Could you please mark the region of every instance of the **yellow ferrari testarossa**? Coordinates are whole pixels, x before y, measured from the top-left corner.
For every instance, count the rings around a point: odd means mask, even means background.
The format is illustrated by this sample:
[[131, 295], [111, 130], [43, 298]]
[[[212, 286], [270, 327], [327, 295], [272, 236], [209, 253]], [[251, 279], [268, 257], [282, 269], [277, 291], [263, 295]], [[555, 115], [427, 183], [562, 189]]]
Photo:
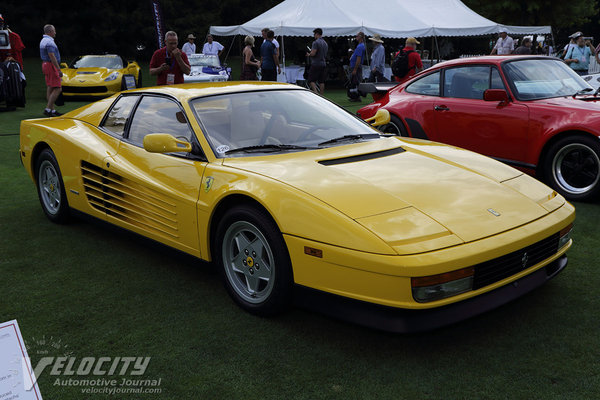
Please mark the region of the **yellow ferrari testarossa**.
[[67, 97], [84, 96], [107, 97], [124, 90], [142, 86], [142, 72], [140, 67], [137, 62], [133, 61], [128, 62], [120, 56], [112, 54], [104, 55], [85, 55], [79, 57], [69, 65], [65, 63], [61, 63], [61, 70], [63, 74], [62, 81], [62, 94]]
[[[74, 209], [212, 262], [221, 270], [227, 291], [242, 308], [264, 316], [283, 311], [292, 301], [340, 317], [389, 331], [413, 331], [430, 329], [484, 312], [531, 291], [559, 273], [567, 264], [566, 252], [572, 245], [570, 233], [575, 216], [575, 208], [549, 187], [511, 167], [472, 152], [429, 141], [387, 136], [333, 103], [309, 91], [291, 85], [243, 82], [203, 83], [133, 90], [99, 101], [59, 117], [22, 121], [20, 135], [20, 158], [38, 188], [42, 209], [50, 220], [64, 223]], [[388, 124], [390, 116], [383, 110], [374, 117], [373, 125]]]

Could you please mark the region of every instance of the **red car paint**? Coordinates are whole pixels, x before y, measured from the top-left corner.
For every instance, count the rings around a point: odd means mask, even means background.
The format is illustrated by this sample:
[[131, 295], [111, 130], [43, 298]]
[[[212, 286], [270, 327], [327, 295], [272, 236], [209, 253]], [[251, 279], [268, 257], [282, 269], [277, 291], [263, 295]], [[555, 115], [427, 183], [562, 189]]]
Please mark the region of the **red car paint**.
[[[500, 160], [531, 174], [543, 175], [544, 157], [550, 145], [563, 136], [576, 134], [592, 137], [598, 141], [600, 137], [600, 101], [593, 100], [589, 96], [565, 97], [520, 101], [513, 94], [513, 88], [508, 80], [503, 67], [507, 62], [528, 59], [557, 60], [549, 57], [521, 56], [486, 56], [444, 62], [422, 72], [406, 82], [395, 87], [386, 93], [375, 93], [375, 102], [360, 109], [357, 114], [364, 119], [372, 117], [379, 108], [384, 108], [401, 120], [408, 136], [424, 138], [465, 148]], [[497, 67], [510, 101], [503, 103], [481, 100], [408, 93], [405, 89], [414, 82], [437, 71], [458, 67], [478, 65]]]

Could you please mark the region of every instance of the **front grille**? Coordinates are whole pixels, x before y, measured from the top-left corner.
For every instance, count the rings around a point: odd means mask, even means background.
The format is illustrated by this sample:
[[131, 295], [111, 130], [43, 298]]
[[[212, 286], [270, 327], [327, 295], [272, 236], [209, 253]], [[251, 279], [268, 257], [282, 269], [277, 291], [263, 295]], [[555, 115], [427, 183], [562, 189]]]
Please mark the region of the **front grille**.
[[61, 90], [65, 93], [104, 93], [108, 91], [106, 86], [63, 86]]
[[497, 282], [522, 271], [552, 256], [558, 251], [559, 233], [553, 235], [534, 244], [506, 255], [475, 265], [473, 288], [475, 290]]
[[179, 238], [179, 231], [176, 204], [170, 199], [148, 188], [114, 173], [82, 160], [81, 169], [84, 189], [87, 199], [91, 206], [111, 217], [115, 218], [151, 233], [171, 238]]

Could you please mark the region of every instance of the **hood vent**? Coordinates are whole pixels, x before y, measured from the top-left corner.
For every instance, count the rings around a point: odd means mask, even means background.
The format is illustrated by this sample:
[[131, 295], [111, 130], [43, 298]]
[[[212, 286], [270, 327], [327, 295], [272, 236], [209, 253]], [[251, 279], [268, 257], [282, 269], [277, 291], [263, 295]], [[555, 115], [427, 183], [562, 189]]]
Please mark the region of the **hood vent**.
[[113, 217], [153, 234], [157, 234], [169, 238], [179, 238], [176, 205], [170, 200], [165, 198], [158, 193], [109, 171], [84, 161], [81, 161], [81, 169], [84, 189], [88, 201], [93, 207], [109, 216]]
[[405, 151], [403, 148], [399, 147], [398, 148], [370, 153], [353, 156], [345, 157], [336, 159], [324, 160], [318, 162], [319, 164], [327, 166], [334, 165], [356, 162], [363, 161], [385, 157], [401, 153]]
[[78, 75], [86, 75], [95, 74], [99, 72], [91, 71], [79, 71], [75, 73]]

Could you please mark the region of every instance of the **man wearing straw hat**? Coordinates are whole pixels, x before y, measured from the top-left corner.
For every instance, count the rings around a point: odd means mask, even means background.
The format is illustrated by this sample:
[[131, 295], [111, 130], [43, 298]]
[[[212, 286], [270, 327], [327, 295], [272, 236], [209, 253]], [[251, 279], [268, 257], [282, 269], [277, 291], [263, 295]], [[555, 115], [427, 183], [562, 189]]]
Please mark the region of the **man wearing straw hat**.
[[187, 37], [188, 41], [182, 47], [182, 52], [184, 53], [188, 56], [196, 53], [196, 46], [195, 42], [194, 42], [196, 38], [193, 34], [189, 34]]
[[369, 82], [384, 82], [389, 81], [384, 77], [385, 67], [385, 53], [383, 45], [383, 41], [378, 33], [372, 37], [368, 39], [374, 43], [374, 47], [371, 58], [371, 68], [370, 75], [368, 79]]

